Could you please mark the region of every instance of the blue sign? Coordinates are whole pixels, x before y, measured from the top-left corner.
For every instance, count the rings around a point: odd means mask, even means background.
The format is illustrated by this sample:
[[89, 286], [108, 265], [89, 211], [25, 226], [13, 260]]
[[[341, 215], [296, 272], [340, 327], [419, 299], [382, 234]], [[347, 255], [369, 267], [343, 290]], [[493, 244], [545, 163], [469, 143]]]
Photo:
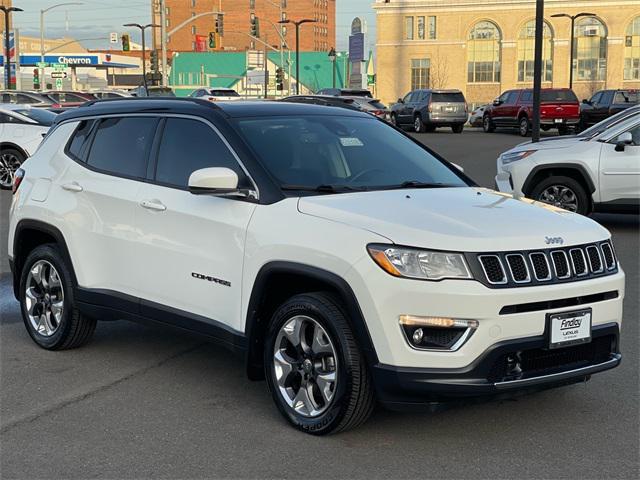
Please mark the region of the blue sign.
[[351, 62], [360, 62], [364, 60], [364, 33], [357, 33], [349, 37], [349, 57]]
[[[44, 62], [49, 63], [61, 63], [66, 64], [71, 67], [87, 67], [96, 66], [100, 64], [98, 55], [54, 55], [45, 55]], [[26, 66], [35, 65], [41, 61], [40, 55], [20, 55], [20, 64]], [[0, 65], [4, 65], [3, 61]]]

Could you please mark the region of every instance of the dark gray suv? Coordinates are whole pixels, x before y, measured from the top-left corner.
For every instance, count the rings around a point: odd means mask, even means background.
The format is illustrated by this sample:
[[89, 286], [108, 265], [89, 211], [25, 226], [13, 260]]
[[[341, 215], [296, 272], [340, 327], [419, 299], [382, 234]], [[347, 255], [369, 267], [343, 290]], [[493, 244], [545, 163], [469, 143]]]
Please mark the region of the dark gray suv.
[[438, 127], [450, 127], [454, 133], [462, 133], [463, 129], [468, 117], [468, 108], [463, 93], [458, 90], [443, 90], [422, 89], [412, 91], [391, 107], [390, 120], [396, 125], [403, 128], [412, 126], [415, 132], [433, 131]]

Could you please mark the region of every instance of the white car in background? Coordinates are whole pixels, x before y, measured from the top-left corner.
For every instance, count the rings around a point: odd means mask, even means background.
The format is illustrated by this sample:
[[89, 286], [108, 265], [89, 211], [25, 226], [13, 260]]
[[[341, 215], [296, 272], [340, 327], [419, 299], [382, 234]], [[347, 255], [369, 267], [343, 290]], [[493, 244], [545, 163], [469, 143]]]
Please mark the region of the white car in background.
[[585, 215], [594, 212], [637, 213], [640, 208], [640, 106], [627, 109], [599, 123], [575, 136], [549, 138], [537, 143], [526, 142], [502, 154], [497, 161], [496, 187], [499, 191], [521, 195]]
[[213, 102], [226, 101], [232, 101], [239, 100], [242, 98], [238, 92], [233, 89], [229, 88], [201, 88], [192, 92], [190, 96], [195, 98], [199, 98]]
[[0, 104], [0, 189], [11, 189], [15, 172], [26, 159], [34, 153], [56, 117], [56, 113], [40, 108], [34, 108], [29, 105], [21, 104]]

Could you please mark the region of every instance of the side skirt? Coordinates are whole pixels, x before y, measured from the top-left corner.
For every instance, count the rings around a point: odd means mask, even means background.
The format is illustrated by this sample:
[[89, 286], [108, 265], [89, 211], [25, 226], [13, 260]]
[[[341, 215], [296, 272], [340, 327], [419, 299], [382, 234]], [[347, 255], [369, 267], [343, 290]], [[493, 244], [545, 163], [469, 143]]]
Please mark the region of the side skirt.
[[117, 320], [126, 320], [147, 325], [163, 325], [172, 327], [196, 334], [223, 346], [235, 353], [242, 354], [246, 353], [248, 343], [245, 335], [215, 320], [153, 302], [110, 290], [77, 288], [75, 293], [76, 305], [81, 312], [98, 320], [112, 321]]

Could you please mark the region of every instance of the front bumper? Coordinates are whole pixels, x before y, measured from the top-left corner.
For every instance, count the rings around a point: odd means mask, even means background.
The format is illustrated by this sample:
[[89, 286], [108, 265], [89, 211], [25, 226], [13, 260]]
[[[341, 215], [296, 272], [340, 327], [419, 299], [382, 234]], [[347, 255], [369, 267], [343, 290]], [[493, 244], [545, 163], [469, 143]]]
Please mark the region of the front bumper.
[[[432, 408], [439, 403], [473, 397], [511, 396], [532, 391], [584, 381], [593, 374], [619, 366], [621, 359], [619, 351], [619, 328], [617, 322], [593, 327], [591, 343], [554, 350], [547, 350], [549, 341], [546, 335], [501, 342], [493, 346], [468, 367], [454, 369], [402, 368], [379, 364], [372, 368], [378, 399], [385, 407], [395, 410], [419, 410]], [[518, 364], [516, 369], [511, 361], [515, 358]]]

